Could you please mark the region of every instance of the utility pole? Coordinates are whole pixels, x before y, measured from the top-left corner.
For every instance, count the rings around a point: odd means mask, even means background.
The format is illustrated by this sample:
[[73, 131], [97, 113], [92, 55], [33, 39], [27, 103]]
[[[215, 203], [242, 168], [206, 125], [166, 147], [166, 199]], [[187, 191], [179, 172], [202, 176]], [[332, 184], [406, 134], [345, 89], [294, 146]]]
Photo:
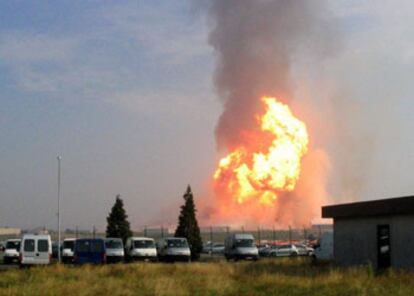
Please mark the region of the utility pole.
[[58, 198], [58, 209], [57, 213], [58, 223], [58, 261], [60, 264], [61, 260], [61, 244], [61, 232], [60, 209], [60, 203], [61, 177], [61, 156], [57, 156], [58, 164], [58, 188], [57, 196]]
[[210, 227], [210, 253], [211, 257], [213, 253], [213, 229], [211, 225]]

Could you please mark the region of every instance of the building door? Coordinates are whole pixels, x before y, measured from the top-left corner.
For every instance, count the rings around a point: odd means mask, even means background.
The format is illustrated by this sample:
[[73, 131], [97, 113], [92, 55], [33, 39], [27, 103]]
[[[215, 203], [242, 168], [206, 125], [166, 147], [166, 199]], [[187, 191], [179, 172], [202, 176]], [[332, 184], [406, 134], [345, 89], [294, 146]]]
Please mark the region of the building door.
[[391, 261], [390, 234], [390, 229], [389, 225], [378, 225], [377, 228], [377, 242], [378, 264], [378, 269], [382, 269], [390, 267]]

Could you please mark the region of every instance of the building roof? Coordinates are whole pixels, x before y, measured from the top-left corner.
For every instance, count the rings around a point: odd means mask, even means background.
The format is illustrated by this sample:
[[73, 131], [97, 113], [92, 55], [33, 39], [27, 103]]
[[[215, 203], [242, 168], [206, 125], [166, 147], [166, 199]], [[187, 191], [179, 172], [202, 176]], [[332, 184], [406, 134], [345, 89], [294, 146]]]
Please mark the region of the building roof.
[[414, 215], [414, 196], [405, 196], [407, 197], [402, 197], [369, 201], [343, 204], [326, 206], [322, 207], [322, 218], [340, 218], [357, 217], [378, 216], [401, 215]]

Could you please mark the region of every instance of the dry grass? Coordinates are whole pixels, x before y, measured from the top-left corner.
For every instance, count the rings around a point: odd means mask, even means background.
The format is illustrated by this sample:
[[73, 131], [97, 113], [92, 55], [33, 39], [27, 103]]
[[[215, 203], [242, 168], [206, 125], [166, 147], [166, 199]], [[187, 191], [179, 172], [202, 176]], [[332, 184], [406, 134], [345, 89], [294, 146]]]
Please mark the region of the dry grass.
[[225, 262], [180, 264], [138, 264], [76, 267], [60, 266], [41, 267], [22, 270], [11, 270], [0, 273], [0, 295], [119, 295], [394, 295], [414, 295], [414, 273], [391, 271], [378, 277], [368, 268], [339, 269], [327, 266], [312, 266], [309, 262], [302, 260], [264, 260], [260, 262], [247, 262], [229, 263]]

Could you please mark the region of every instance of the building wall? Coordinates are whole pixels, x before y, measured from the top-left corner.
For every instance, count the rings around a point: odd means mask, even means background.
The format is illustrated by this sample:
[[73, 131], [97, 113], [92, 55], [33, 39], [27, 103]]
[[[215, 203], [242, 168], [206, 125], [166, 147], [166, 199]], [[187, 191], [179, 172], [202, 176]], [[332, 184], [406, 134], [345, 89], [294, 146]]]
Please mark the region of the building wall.
[[360, 218], [349, 218], [335, 219], [334, 224], [334, 256], [335, 260], [339, 265], [346, 266], [372, 264], [374, 268], [377, 268], [377, 225], [382, 224], [390, 224], [391, 254], [391, 267], [414, 269], [414, 215], [412, 216], [394, 216], [382, 217]]
[[9, 235], [14, 236], [19, 236], [21, 234], [21, 230], [17, 228], [10, 228], [6, 227], [4, 228], [0, 228], [0, 236], [5, 236]]

